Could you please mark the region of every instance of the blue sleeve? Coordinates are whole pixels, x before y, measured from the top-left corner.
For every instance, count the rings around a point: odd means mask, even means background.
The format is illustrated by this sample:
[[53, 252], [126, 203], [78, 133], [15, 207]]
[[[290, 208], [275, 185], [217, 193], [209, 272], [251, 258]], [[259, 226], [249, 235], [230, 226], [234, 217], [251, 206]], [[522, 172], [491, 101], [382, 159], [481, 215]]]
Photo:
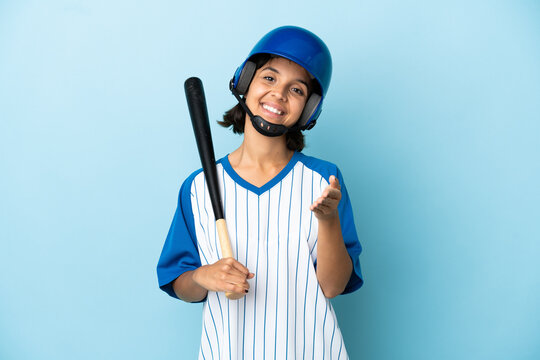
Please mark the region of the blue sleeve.
[[342, 294], [350, 293], [360, 288], [363, 283], [363, 279], [360, 265], [359, 256], [362, 250], [357, 234], [350, 200], [341, 172], [337, 168], [337, 177], [341, 187], [342, 197], [338, 206], [338, 209], [343, 238], [348, 252], [352, 260], [353, 270], [348, 283]]
[[191, 205], [191, 187], [195, 174], [194, 172], [183, 184], [180, 190], [178, 205], [157, 265], [157, 272], [159, 287], [171, 296], [177, 298], [172, 286], [172, 282], [186, 271], [197, 269], [201, 265], [194, 226], [194, 220]]

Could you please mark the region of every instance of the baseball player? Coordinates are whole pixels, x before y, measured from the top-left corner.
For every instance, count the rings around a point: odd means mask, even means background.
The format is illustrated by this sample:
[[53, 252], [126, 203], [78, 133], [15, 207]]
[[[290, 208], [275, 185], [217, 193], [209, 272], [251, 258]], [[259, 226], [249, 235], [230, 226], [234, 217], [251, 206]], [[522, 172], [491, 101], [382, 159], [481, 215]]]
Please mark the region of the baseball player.
[[[221, 124], [244, 136], [239, 148], [216, 162], [225, 217], [235, 258], [222, 258], [213, 212], [203, 172], [199, 170], [190, 175], [181, 187], [176, 211], [157, 266], [159, 287], [172, 296], [190, 302], [203, 302], [203, 320], [199, 359], [349, 359], [330, 298], [357, 290], [363, 283], [359, 260], [361, 247], [357, 237], [350, 200], [339, 169], [331, 163], [303, 154], [304, 136], [302, 132], [314, 127], [330, 83], [332, 63], [328, 48], [318, 36], [302, 28], [287, 26], [272, 30], [258, 42], [231, 79], [230, 88], [239, 103], [226, 113]], [[244, 295], [240, 300], [228, 300], [225, 291]]]

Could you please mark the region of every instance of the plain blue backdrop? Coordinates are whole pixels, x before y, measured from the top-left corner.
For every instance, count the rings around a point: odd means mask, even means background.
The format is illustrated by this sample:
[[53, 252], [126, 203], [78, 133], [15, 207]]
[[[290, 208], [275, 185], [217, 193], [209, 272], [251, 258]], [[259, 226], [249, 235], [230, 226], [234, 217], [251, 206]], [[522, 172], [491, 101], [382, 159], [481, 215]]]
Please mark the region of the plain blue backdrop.
[[326, 41], [333, 55], [334, 71], [329, 94], [317, 126], [307, 134], [307, 153], [339, 164], [352, 198], [357, 228], [364, 250], [361, 259], [366, 284], [357, 292], [333, 300], [352, 360], [445, 359], [531, 360], [540, 358], [540, 42], [540, 2], [530, 1], [272, 1], [13, 1], [0, 1], [0, 359], [195, 359], [200, 337], [201, 306], [177, 302], [158, 289], [155, 268], [176, 204], [179, 187], [185, 177], [200, 166], [183, 93], [183, 80], [196, 75], [204, 81], [217, 158], [235, 149], [242, 139], [214, 123], [234, 103], [227, 82], [257, 40], [274, 27], [290, 24], [307, 27]]

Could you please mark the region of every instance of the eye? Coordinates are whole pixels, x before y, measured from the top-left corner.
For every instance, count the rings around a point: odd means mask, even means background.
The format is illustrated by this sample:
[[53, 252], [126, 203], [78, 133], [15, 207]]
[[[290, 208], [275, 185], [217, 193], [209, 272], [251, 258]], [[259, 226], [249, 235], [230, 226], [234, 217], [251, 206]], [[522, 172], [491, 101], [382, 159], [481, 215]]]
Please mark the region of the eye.
[[303, 90], [299, 88], [294, 87], [290, 90], [293, 92], [301, 96], [305, 95], [304, 94], [304, 91]]
[[274, 79], [272, 76], [267, 75], [262, 77], [264, 78], [264, 79], [271, 82], [275, 80]]

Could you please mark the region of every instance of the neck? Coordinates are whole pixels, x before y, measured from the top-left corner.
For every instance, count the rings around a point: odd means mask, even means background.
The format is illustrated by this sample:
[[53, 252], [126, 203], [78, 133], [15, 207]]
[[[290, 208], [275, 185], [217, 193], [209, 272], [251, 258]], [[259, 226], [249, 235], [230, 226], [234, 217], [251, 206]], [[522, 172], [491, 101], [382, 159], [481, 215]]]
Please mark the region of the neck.
[[246, 117], [244, 129], [244, 138], [240, 147], [231, 154], [236, 163], [241, 163], [255, 165], [259, 167], [273, 167], [282, 165], [288, 163], [292, 156], [294, 151], [288, 149], [286, 145], [286, 135], [275, 137], [264, 136], [255, 130], [250, 120]]

